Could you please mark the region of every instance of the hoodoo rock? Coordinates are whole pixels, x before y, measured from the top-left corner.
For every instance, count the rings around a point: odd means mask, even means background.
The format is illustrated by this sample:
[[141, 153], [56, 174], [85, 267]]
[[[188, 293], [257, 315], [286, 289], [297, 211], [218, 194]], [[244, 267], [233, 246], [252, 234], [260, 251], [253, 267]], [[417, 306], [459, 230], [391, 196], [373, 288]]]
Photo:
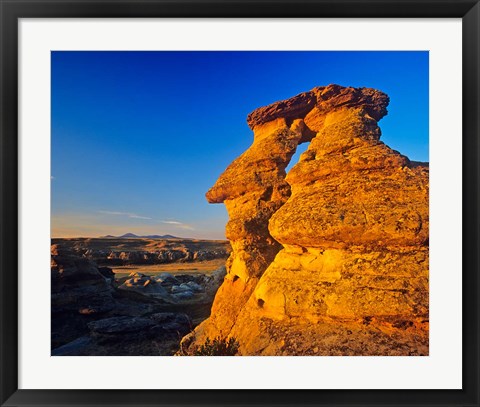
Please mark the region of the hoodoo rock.
[[[387, 114], [388, 96], [378, 90], [328, 85], [256, 110], [249, 115], [247, 121], [254, 134], [253, 144], [240, 157], [233, 161], [206, 195], [210, 203], [225, 203], [230, 218], [225, 230], [232, 246], [232, 252], [227, 262], [227, 275], [215, 298], [210, 318], [197, 327], [191, 346], [203, 343], [207, 337], [235, 337], [240, 344], [240, 355], [428, 355], [429, 188], [428, 164], [416, 163], [380, 142], [381, 132], [377, 122]], [[287, 175], [285, 170], [298, 145], [310, 141], [309, 146]]]

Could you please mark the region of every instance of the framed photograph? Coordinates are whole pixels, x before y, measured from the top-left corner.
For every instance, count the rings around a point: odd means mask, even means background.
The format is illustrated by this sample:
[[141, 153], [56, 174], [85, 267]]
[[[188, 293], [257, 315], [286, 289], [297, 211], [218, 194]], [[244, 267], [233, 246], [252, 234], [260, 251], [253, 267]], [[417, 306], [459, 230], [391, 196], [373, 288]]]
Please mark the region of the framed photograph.
[[477, 0], [385, 1], [173, 1], [0, 1], [2, 33], [1, 200], [1, 406], [100, 405], [266, 405], [397, 405], [478, 406], [478, 261], [479, 7]]

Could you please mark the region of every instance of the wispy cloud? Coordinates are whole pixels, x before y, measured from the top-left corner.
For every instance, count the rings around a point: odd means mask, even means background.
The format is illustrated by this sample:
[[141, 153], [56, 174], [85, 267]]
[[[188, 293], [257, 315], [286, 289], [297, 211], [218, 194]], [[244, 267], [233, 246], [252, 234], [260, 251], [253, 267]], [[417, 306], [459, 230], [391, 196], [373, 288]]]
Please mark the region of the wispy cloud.
[[161, 223], [172, 225], [179, 228], [189, 230], [194, 230], [194, 229], [191, 225], [185, 224], [185, 223], [173, 220], [162, 220]]
[[153, 218], [143, 216], [133, 213], [124, 212], [114, 211], [98, 211], [99, 213], [108, 215], [125, 216], [129, 218], [135, 219], [139, 219], [150, 220]]
[[[134, 213], [118, 211], [101, 210], [97, 212], [105, 215], [120, 216], [127, 217], [132, 219], [153, 220], [152, 218], [144, 216], [139, 215]], [[191, 225], [175, 220], [163, 220], [157, 221], [153, 221], [165, 224], [170, 225], [176, 228], [188, 230], [196, 230]]]
[[150, 220], [153, 218], [138, 215], [134, 214], [128, 214], [129, 218], [140, 219]]

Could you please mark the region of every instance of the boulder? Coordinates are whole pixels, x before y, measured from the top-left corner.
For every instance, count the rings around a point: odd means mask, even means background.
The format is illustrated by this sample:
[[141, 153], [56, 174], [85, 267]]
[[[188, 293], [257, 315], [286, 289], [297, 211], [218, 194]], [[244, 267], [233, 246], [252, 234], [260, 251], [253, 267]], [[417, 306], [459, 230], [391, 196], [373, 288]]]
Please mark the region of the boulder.
[[191, 291], [196, 292], [203, 292], [206, 290], [201, 285], [193, 281], [190, 281], [188, 282], [180, 285], [182, 286], [184, 285], [188, 287]]
[[192, 289], [189, 285], [182, 283], [183, 284], [172, 286], [171, 288], [171, 292], [172, 294], [184, 292], [192, 291]]
[[173, 298], [177, 301], [188, 300], [192, 299], [195, 295], [192, 291], [188, 290], [184, 291], [183, 291], [172, 293], [171, 296]]
[[138, 333], [153, 327], [156, 324], [151, 320], [146, 318], [138, 317], [121, 316], [119, 317], [113, 317], [100, 320], [89, 323], [88, 326], [93, 333], [98, 334], [120, 335], [132, 333]]
[[63, 249], [57, 245], [53, 245], [51, 249], [51, 285], [52, 289], [51, 296], [53, 313], [66, 312], [78, 312], [83, 314], [87, 313], [103, 313], [111, 310], [114, 306], [114, 301], [112, 294], [114, 290], [111, 279], [107, 279], [99, 270], [95, 263], [85, 258], [80, 257], [76, 255], [70, 250]]
[[156, 280], [163, 285], [169, 286], [173, 285], [177, 285], [181, 283], [170, 273], [162, 272], [164, 273], [160, 273], [157, 277]]
[[186, 314], [182, 313], [163, 312], [150, 315], [150, 319], [160, 326], [166, 331], [174, 334], [179, 333], [183, 336], [192, 330], [192, 321]]
[[148, 296], [160, 299], [168, 299], [169, 295], [166, 289], [153, 277], [145, 275], [141, 273], [134, 272], [129, 275], [129, 279], [125, 280], [123, 284], [119, 286], [119, 289], [124, 290], [130, 290]]

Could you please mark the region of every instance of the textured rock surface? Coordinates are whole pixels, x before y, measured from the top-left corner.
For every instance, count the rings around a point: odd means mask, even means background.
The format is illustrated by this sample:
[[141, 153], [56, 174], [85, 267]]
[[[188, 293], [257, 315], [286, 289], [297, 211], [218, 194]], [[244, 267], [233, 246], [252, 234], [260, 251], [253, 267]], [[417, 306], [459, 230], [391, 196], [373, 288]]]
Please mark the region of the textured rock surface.
[[84, 355], [97, 356], [158, 355], [170, 355], [178, 349], [179, 338], [192, 330], [192, 324], [190, 318], [185, 314], [181, 313], [161, 312], [140, 317], [134, 316], [119, 316], [106, 318], [87, 323], [88, 334], [57, 348], [52, 351], [52, 356], [73, 356]]
[[107, 278], [107, 268], [103, 268], [101, 272], [94, 263], [87, 259], [76, 256], [71, 250], [54, 245], [51, 248], [51, 261], [52, 313], [69, 312], [76, 312], [82, 314], [91, 314], [104, 313], [113, 309], [115, 302], [112, 295], [114, 291], [113, 284], [113, 278]]
[[[230, 217], [226, 230], [233, 250], [227, 264], [227, 276], [214, 301], [211, 318], [196, 328], [194, 343], [201, 343], [206, 337], [233, 336], [239, 341], [241, 354], [288, 355], [312, 354], [327, 355], [428, 355], [428, 268], [429, 198], [428, 165], [412, 162], [380, 141], [381, 132], [377, 122], [387, 113], [388, 95], [376, 90], [328, 85], [256, 110], [248, 116], [247, 122], [254, 132], [254, 144], [227, 168], [206, 196], [210, 203], [225, 203]], [[310, 141], [309, 148], [286, 176], [285, 169], [300, 142]]]
[[226, 274], [226, 270], [223, 265], [209, 275], [189, 275], [185, 274], [174, 276], [168, 273], [161, 273], [158, 277], [148, 276], [144, 274], [136, 272], [132, 272], [128, 277], [118, 288], [123, 291], [132, 291], [140, 294], [146, 296], [164, 301], [170, 304], [188, 304], [207, 305], [212, 303], [214, 297]]

